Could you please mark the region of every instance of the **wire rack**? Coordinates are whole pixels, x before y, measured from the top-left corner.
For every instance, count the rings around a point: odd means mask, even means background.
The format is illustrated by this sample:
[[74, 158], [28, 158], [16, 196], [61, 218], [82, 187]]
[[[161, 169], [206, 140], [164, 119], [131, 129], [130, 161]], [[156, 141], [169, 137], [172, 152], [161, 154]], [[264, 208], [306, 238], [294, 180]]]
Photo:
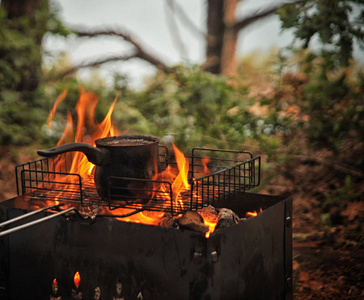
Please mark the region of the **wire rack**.
[[[243, 151], [202, 148], [193, 148], [190, 156], [186, 156], [188, 163], [184, 168], [188, 168], [187, 177], [187, 185], [179, 175], [173, 182], [171, 174], [178, 172], [178, 164], [173, 155], [169, 155], [167, 147], [159, 146], [159, 166], [160, 172], [151, 180], [111, 176], [107, 178], [108, 186], [107, 197], [100, 197], [94, 183], [92, 174], [82, 178], [78, 173], [70, 173], [69, 160], [65, 160], [63, 164], [55, 170], [55, 166], [64, 154], [51, 158], [44, 158], [16, 166], [17, 194], [28, 200], [53, 201], [77, 203], [82, 206], [88, 206], [92, 205], [107, 206], [109, 210], [124, 208], [169, 212], [174, 215], [190, 210], [196, 210], [220, 200], [225, 200], [233, 194], [250, 190], [260, 184], [260, 156], [254, 157], [251, 152]], [[127, 181], [128, 185], [122, 184]]]

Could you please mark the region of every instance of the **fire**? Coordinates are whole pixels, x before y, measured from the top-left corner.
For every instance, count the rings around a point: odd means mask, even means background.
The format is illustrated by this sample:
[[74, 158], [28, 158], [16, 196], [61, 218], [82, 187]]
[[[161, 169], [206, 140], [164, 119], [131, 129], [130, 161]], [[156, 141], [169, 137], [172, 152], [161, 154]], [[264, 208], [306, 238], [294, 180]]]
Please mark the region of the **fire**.
[[188, 159], [186, 159], [183, 153], [173, 144], [172, 143], [174, 151], [179, 172], [177, 176], [174, 180], [172, 185], [172, 189], [174, 197], [173, 201], [177, 204], [179, 204], [182, 208], [183, 206], [183, 202], [179, 200], [181, 193], [182, 192], [191, 188], [188, 182], [188, 176], [189, 164]]
[[[77, 126], [74, 130], [74, 123], [70, 112], [67, 116], [67, 122], [61, 138], [57, 144], [57, 146], [67, 143], [76, 142], [81, 142], [93, 145], [96, 139], [101, 138], [118, 135], [119, 133], [117, 129], [112, 125], [111, 116], [116, 104], [117, 96], [110, 107], [108, 112], [103, 121], [99, 124], [94, 121], [95, 112], [99, 99], [94, 93], [85, 91], [81, 87], [79, 100], [76, 106], [77, 118]], [[65, 164], [70, 164], [70, 168], [69, 173], [78, 173], [83, 178], [87, 178], [87, 176], [91, 175], [94, 165], [88, 161], [85, 155], [79, 152], [66, 153], [63, 160], [59, 160], [54, 167], [56, 172], [60, 172]], [[51, 122], [54, 115], [59, 104], [66, 98], [67, 90], [65, 90], [57, 99], [51, 111], [47, 121], [48, 126], [51, 126]]]
[[249, 217], [256, 217], [258, 214], [259, 213], [263, 211], [261, 207], [259, 211], [260, 212], [255, 211], [251, 212], [247, 212], [246, 215], [247, 219]]
[[[68, 143], [76, 142], [87, 143], [94, 146], [94, 142], [96, 139], [120, 135], [118, 131], [112, 124], [111, 117], [118, 97], [116, 97], [109, 109], [107, 114], [102, 122], [98, 123], [94, 121], [95, 112], [99, 99], [94, 93], [88, 92], [81, 88], [79, 100], [76, 106], [77, 118], [77, 123], [74, 122], [70, 113], [67, 114], [67, 121], [62, 136], [56, 146]], [[189, 175], [189, 160], [184, 155], [182, 151], [172, 144], [175, 156], [176, 164], [172, 166], [168, 165], [166, 169], [153, 177], [153, 180], [166, 181], [171, 184], [173, 199], [170, 199], [170, 185], [156, 183], [153, 187], [154, 193], [164, 201], [172, 202], [174, 207], [176, 207], [180, 210], [188, 210], [189, 201], [183, 201], [183, 192], [188, 191], [190, 187], [188, 173]], [[82, 179], [94, 184], [92, 173], [95, 166], [89, 162], [86, 156], [81, 152], [69, 152], [55, 158], [54, 172], [65, 172], [65, 165], [70, 166], [67, 170], [67, 173], [75, 173], [80, 175]], [[147, 224], [157, 224], [159, 219], [164, 216], [164, 212], [151, 213], [142, 212], [120, 220], [124, 221], [137, 222]], [[51, 126], [53, 118], [60, 103], [66, 99], [67, 93], [66, 89], [57, 99], [49, 115], [47, 122], [48, 126]], [[203, 168], [198, 174], [202, 176], [210, 174], [207, 165], [211, 159], [202, 157], [201, 162]], [[117, 215], [121, 215], [126, 214], [132, 210], [124, 209], [109, 210], [105, 207], [105, 212]], [[61, 174], [55, 179], [64, 182], [71, 183], [74, 178], [73, 176], [65, 176]], [[208, 235], [215, 229], [216, 222], [205, 218], [205, 222], [210, 228]], [[79, 277], [78, 271], [75, 275], [75, 285], [76, 283], [76, 275]], [[192, 197], [199, 197], [197, 194]], [[61, 195], [62, 191], [58, 193]]]
[[79, 272], [77, 271], [74, 276], [74, 283], [77, 289], [79, 287], [81, 279]]
[[51, 122], [58, 106], [65, 98], [67, 94], [68, 90], [67, 89], [63, 91], [56, 100], [54, 105], [49, 115], [47, 121], [47, 125], [49, 129], [51, 126]]
[[[55, 277], [54, 280], [52, 282], [52, 291], [55, 296], [58, 292], [58, 283]], [[53, 297], [50, 298], [53, 299]]]
[[203, 174], [201, 175], [207, 175], [211, 174], [210, 170], [209, 170], [207, 165], [210, 161], [210, 158], [206, 157], [205, 157], [201, 159], [201, 162], [203, 166]]
[[[121, 221], [128, 222], [140, 223], [145, 224], [153, 225], [157, 225], [159, 220], [164, 216], [164, 213], [162, 212], [148, 212], [150, 213], [144, 212], [143, 211], [139, 213], [126, 218], [115, 218]], [[123, 211], [128, 211], [125, 209], [123, 209]]]
[[180, 150], [172, 143], [173, 148], [175, 156], [177, 168], [170, 165], [168, 165], [166, 169], [160, 173], [156, 174], [153, 178], [153, 180], [166, 181], [172, 183], [172, 189], [173, 199], [170, 199], [170, 195], [168, 192], [168, 187], [164, 184], [155, 183], [153, 190], [157, 192], [159, 196], [162, 195], [165, 201], [172, 201], [174, 206], [184, 209], [184, 205], [181, 194], [183, 192], [190, 189], [190, 184], [188, 183], [189, 161], [184, 155], [182, 151]]
[[213, 233], [217, 224], [217, 221], [215, 220], [208, 220], [205, 216], [204, 220], [204, 224], [208, 226], [209, 227], [209, 231], [205, 234], [205, 237], [208, 238], [210, 237], [211, 233]]

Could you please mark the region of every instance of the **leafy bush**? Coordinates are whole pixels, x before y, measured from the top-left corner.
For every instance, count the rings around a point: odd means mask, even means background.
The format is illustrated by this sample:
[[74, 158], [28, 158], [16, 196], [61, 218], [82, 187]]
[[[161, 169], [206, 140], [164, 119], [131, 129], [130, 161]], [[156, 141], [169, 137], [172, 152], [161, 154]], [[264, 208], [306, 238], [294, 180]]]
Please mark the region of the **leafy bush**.
[[43, 35], [47, 32], [67, 34], [59, 21], [55, 16], [54, 10], [49, 10], [47, 1], [39, 1], [36, 11], [30, 16], [21, 16], [8, 18], [6, 11], [0, 5], [0, 34], [1, 38], [0, 51], [0, 144], [18, 144], [16, 145], [28, 144], [39, 137], [39, 127], [46, 114], [45, 107], [45, 99], [41, 91], [37, 89], [42, 78], [42, 53], [41, 42]]
[[251, 113], [248, 108], [252, 105], [254, 100], [249, 97], [246, 89], [238, 87], [228, 82], [225, 77], [200, 71], [198, 67], [180, 67], [174, 75], [167, 75], [160, 74], [151, 81], [145, 90], [121, 95], [113, 116], [122, 129], [129, 128], [132, 133], [149, 134], [160, 137], [165, 141], [172, 138], [180, 147], [188, 149], [194, 146], [205, 146], [242, 149], [245, 140], [262, 135], [268, 135], [268, 124], [263, 119], [270, 120], [266, 117], [258, 117]]
[[[349, 67], [332, 70], [328, 65], [326, 60], [309, 53], [304, 55], [297, 73], [286, 73], [283, 79], [284, 88], [295, 91], [287, 101], [288, 105], [296, 107], [296, 120], [291, 129], [295, 131], [302, 130], [306, 135], [310, 143], [315, 149], [326, 148], [337, 154], [343, 151], [348, 142], [361, 147], [364, 140], [364, 133], [361, 129], [364, 125], [364, 68], [352, 62]], [[359, 167], [363, 164], [363, 160], [357, 156], [354, 163]]]
[[352, 62], [347, 68], [332, 68], [327, 59], [306, 51], [300, 51], [296, 55], [283, 60], [285, 66], [276, 69], [282, 70], [280, 82], [276, 86], [273, 96], [267, 97], [266, 102], [270, 104], [272, 111], [271, 116], [276, 114], [283, 119], [288, 132], [281, 140], [282, 144], [275, 149], [275, 153], [279, 153], [279, 169], [273, 172], [284, 174], [291, 182], [293, 186], [298, 186], [301, 191], [312, 194], [322, 202], [322, 210], [334, 206], [338, 209], [344, 209], [349, 201], [356, 201], [363, 199], [362, 195], [364, 158], [364, 133], [362, 129], [364, 125], [363, 67]]

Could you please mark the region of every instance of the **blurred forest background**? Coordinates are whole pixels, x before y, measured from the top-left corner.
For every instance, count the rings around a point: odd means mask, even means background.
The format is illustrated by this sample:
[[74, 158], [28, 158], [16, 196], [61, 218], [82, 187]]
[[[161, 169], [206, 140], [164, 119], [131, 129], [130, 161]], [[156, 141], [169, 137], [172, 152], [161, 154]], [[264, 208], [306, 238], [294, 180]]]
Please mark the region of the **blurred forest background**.
[[[100, 123], [117, 94], [118, 98], [113, 115], [113, 123], [121, 132], [157, 136], [165, 145], [172, 141], [186, 153], [194, 146], [249, 150], [262, 157], [262, 184], [256, 192], [294, 196], [294, 247], [295, 295], [297, 299], [357, 299], [364, 296], [364, 260], [363, 256], [364, 190], [364, 67], [353, 58], [353, 45], [364, 48], [364, 6], [361, 1], [325, 0], [292, 1], [288, 4], [276, 4], [265, 7], [241, 19], [236, 18], [235, 11], [238, 0], [206, 0], [207, 16], [206, 32], [201, 34], [206, 40], [206, 62], [200, 65], [189, 64], [169, 65], [148, 52], [148, 48], [120, 28], [69, 28], [60, 20], [56, 5], [45, 0], [32, 0], [20, 1], [2, 0], [0, 8], [0, 201], [15, 196], [14, 165], [38, 158], [35, 150], [54, 146], [61, 137], [69, 110], [76, 121], [75, 107], [81, 88], [94, 93], [100, 98], [95, 117]], [[101, 35], [121, 39], [131, 45], [132, 50], [119, 56], [105, 57], [79, 65], [72, 65], [66, 52], [53, 59], [53, 65], [44, 64], [45, 52], [41, 42], [49, 35], [60, 35], [66, 38], [91, 39]], [[295, 37], [290, 47], [272, 50], [270, 54], [255, 53], [239, 58], [235, 52], [237, 35], [243, 28], [272, 14], [279, 14], [283, 30], [292, 29]], [[133, 60], [145, 60], [156, 68], [155, 76], [145, 78], [145, 85], [139, 89], [132, 89], [124, 72], [114, 73], [113, 84], [106, 84], [96, 68], [106, 62]], [[50, 129], [46, 125], [47, 117], [57, 97], [67, 89], [66, 99], [59, 105]], [[165, 0], [172, 10], [171, 18], [187, 17], [174, 1]], [[77, 70], [88, 67], [92, 75], [86, 80], [78, 77]], [[314, 38], [320, 46], [313, 51], [309, 45]]]

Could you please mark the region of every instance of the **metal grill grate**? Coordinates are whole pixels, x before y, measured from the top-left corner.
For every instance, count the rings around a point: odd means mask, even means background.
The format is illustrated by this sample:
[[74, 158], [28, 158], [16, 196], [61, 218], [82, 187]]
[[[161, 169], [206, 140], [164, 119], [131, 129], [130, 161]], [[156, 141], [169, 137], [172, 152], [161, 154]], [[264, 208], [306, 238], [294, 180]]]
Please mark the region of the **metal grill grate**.
[[[53, 158], [44, 158], [16, 166], [17, 193], [29, 199], [47, 201], [76, 202], [83, 206], [95, 205], [106, 206], [111, 210], [119, 208], [127, 208], [169, 212], [173, 215], [189, 210], [196, 210], [220, 200], [224, 200], [232, 194], [249, 190], [260, 184], [260, 157], [253, 157], [252, 153], [244, 151], [198, 148], [193, 148], [191, 155], [187, 157], [189, 161], [188, 181], [191, 189], [178, 193], [174, 190], [172, 182], [164, 179], [152, 180], [118, 177], [108, 177], [108, 195], [105, 200], [99, 197], [91, 175], [84, 179], [78, 174], [68, 172], [69, 166], [65, 163], [60, 170], [55, 171], [54, 166], [63, 154]], [[163, 170], [168, 166], [177, 167], [174, 157], [169, 155], [166, 146], [161, 146], [159, 167]], [[131, 183], [126, 187], [119, 183], [126, 180]]]

